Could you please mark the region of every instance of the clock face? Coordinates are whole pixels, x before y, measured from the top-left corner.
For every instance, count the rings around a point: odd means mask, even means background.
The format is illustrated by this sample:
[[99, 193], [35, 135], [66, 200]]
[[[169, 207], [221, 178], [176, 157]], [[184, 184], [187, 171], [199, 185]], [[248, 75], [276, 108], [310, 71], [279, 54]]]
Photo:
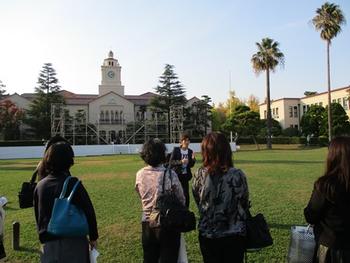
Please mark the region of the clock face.
[[114, 78], [115, 75], [114, 71], [108, 71], [107, 76], [110, 78]]

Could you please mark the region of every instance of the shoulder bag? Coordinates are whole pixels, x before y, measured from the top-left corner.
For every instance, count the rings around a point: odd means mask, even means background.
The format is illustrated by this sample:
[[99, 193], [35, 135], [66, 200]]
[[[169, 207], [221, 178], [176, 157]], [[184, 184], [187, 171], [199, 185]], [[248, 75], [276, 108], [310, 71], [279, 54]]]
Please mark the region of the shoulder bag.
[[166, 177], [168, 172], [172, 185], [172, 173], [170, 169], [166, 169], [163, 174], [162, 183], [162, 190], [156, 201], [156, 203], [150, 215], [149, 224], [151, 228], [160, 228], [178, 231], [181, 232], [188, 232], [194, 230], [196, 227], [196, 221], [194, 213], [188, 210], [188, 208], [180, 202], [173, 190], [171, 189], [167, 191], [164, 190]]
[[273, 244], [273, 240], [267, 223], [264, 216], [260, 213], [254, 216], [252, 216], [248, 208], [247, 211], [247, 219], [246, 223], [247, 237], [246, 249], [252, 251], [261, 249], [272, 245]]
[[72, 204], [71, 201], [76, 190], [80, 183], [79, 179], [75, 184], [71, 192], [67, 198], [65, 198], [67, 187], [69, 180], [73, 177], [68, 176], [64, 182], [62, 191], [59, 198], [56, 198], [54, 204], [50, 221], [49, 222], [47, 232], [55, 236], [68, 237], [86, 236], [89, 232], [88, 222], [84, 213], [81, 209]]
[[36, 186], [36, 183], [35, 183], [37, 175], [37, 169], [36, 169], [33, 174], [31, 180], [28, 182], [23, 182], [22, 185], [20, 192], [18, 193], [19, 203], [19, 207], [22, 208], [28, 208], [33, 207], [33, 196], [34, 190]]

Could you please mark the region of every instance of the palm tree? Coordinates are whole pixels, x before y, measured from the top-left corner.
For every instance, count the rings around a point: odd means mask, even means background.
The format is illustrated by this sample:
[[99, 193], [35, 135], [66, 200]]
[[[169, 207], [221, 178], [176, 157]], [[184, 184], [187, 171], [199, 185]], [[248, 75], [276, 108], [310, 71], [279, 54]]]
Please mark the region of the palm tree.
[[261, 43], [256, 43], [257, 49], [258, 47], [258, 52], [253, 55], [251, 59], [252, 65], [254, 70], [256, 74], [260, 74], [261, 72], [266, 71], [266, 82], [267, 104], [267, 148], [272, 149], [271, 140], [272, 118], [271, 113], [270, 90], [270, 71], [274, 72], [277, 65], [284, 66], [284, 55], [279, 49], [279, 43], [269, 38], [263, 38]]
[[328, 126], [329, 142], [332, 138], [332, 128], [331, 103], [331, 94], [330, 71], [330, 57], [329, 50], [332, 39], [336, 37], [341, 31], [341, 26], [346, 23], [345, 17], [342, 11], [339, 6], [333, 3], [325, 2], [321, 7], [316, 10], [316, 16], [312, 20], [312, 22], [315, 27], [316, 31], [320, 31], [320, 35], [321, 39], [326, 41], [327, 57], [327, 72], [328, 94]]

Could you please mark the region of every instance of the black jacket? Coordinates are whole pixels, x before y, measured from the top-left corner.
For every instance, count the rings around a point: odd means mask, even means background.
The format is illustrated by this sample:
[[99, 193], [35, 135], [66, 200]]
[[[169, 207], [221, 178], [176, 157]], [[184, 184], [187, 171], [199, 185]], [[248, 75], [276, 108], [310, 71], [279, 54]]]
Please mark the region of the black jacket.
[[[43, 179], [39, 181], [34, 191], [34, 203], [35, 215], [39, 237], [40, 242], [43, 243], [53, 240], [61, 239], [59, 237], [48, 234], [47, 229], [51, 216], [55, 198], [58, 198], [62, 190], [64, 182], [69, 173], [65, 173], [58, 176], [49, 175]], [[89, 234], [90, 240], [96, 240], [98, 237], [97, 225], [95, 213], [92, 203], [87, 192], [82, 184], [80, 183], [73, 196], [72, 203], [83, 210], [86, 216], [89, 226]], [[73, 177], [68, 184], [66, 195], [67, 197], [69, 195], [74, 185], [78, 179]]]
[[178, 175], [180, 182], [183, 181], [187, 181], [191, 180], [192, 176], [191, 168], [195, 165], [196, 159], [194, 159], [192, 158], [193, 152], [192, 150], [188, 148], [188, 164], [186, 169], [187, 173], [188, 174], [183, 174], [182, 172], [181, 151], [180, 147], [174, 147], [171, 158], [171, 166]]
[[315, 238], [318, 243], [330, 248], [339, 249], [350, 249], [350, 197], [348, 193], [341, 194], [335, 203], [326, 199], [325, 194], [320, 192], [314, 187], [312, 195], [308, 204], [304, 211], [305, 218], [307, 222], [314, 225]]

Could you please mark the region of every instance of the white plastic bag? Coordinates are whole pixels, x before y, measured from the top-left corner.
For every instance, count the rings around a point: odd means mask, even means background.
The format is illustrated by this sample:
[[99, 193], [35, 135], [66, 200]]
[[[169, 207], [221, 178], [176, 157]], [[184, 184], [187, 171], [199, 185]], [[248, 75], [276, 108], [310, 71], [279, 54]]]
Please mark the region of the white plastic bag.
[[310, 226], [293, 226], [291, 229], [291, 236], [290, 243], [287, 260], [288, 263], [312, 263], [315, 249], [316, 245], [314, 238], [313, 228]]
[[181, 263], [188, 263], [188, 261], [186, 249], [186, 245], [185, 241], [184, 236], [185, 235], [181, 234], [180, 243], [178, 259], [178, 261], [176, 262]]
[[100, 253], [94, 248], [91, 250], [90, 251], [90, 263], [97, 263], [97, 257], [98, 257]]

